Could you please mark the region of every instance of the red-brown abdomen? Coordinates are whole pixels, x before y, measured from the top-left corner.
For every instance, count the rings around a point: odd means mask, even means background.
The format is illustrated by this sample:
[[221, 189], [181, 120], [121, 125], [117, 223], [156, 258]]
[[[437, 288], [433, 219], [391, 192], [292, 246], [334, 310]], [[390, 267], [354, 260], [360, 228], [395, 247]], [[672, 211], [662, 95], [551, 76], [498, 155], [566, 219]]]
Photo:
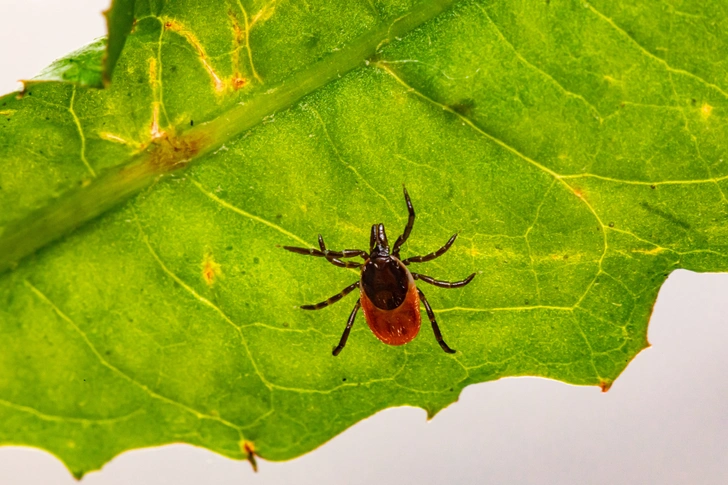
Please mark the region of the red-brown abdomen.
[[[391, 345], [403, 345], [414, 339], [420, 330], [421, 322], [418, 292], [411, 274], [403, 264], [397, 259], [392, 257], [389, 263], [383, 267], [379, 265], [375, 266], [372, 262], [368, 263], [363, 271], [362, 284], [360, 285], [361, 305], [367, 323], [375, 336], [385, 343]], [[367, 269], [371, 272], [377, 273], [377, 277], [382, 272], [387, 273], [387, 269], [395, 270], [385, 276], [385, 280], [391, 279], [396, 273], [396, 279], [402, 289], [404, 298], [397, 307], [390, 309], [384, 309], [377, 306], [367, 294], [367, 288], [371, 294], [381, 288], [380, 282], [374, 280], [368, 285], [364, 273]]]

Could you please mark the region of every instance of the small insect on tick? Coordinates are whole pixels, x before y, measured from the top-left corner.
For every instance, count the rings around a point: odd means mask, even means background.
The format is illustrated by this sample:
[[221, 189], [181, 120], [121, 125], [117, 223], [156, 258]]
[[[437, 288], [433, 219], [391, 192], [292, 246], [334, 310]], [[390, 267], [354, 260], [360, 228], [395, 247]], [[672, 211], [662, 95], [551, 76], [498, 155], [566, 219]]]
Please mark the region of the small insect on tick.
[[[457, 234], [453, 235], [442, 248], [427, 255], [400, 259], [400, 248], [407, 240], [412, 230], [415, 218], [415, 212], [406, 188], [404, 194], [409, 214], [408, 221], [402, 235], [397, 238], [391, 252], [383, 223], [374, 224], [371, 229], [369, 252], [357, 249], [346, 249], [342, 251], [327, 250], [322, 235], [317, 236], [320, 249], [283, 246], [287, 250], [300, 254], [325, 258], [329, 262], [342, 268], [361, 268], [360, 279], [325, 301], [314, 305], [302, 305], [301, 310], [318, 310], [336, 302], [358, 288], [361, 294], [350, 315], [345, 329], [339, 343], [333, 350], [333, 356], [338, 355], [345, 346], [358, 310], [362, 308], [367, 323], [377, 338], [389, 345], [404, 345], [415, 338], [421, 326], [420, 299], [424, 305], [436, 339], [442, 349], [448, 353], [456, 353], [444, 341], [433, 312], [424, 294], [415, 284], [415, 280], [420, 280], [438, 287], [447, 288], [458, 288], [467, 285], [474, 278], [475, 272], [462, 281], [452, 282], [441, 281], [422, 274], [410, 272], [407, 265], [430, 261], [444, 254], [456, 240]], [[361, 256], [363, 263], [343, 260]]]

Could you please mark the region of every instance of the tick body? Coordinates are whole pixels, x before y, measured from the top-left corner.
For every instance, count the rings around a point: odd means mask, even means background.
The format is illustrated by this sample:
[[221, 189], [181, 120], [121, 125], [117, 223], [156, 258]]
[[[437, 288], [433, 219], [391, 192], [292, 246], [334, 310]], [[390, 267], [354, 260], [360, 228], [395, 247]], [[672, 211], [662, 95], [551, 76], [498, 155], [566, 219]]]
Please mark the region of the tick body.
[[379, 256], [370, 259], [362, 266], [360, 289], [360, 296], [361, 306], [366, 320], [371, 330], [382, 342], [392, 345], [402, 345], [411, 341], [419, 333], [421, 322], [419, 306], [420, 302], [413, 276], [404, 264], [397, 258], [393, 256]]
[[[403, 345], [414, 339], [421, 328], [420, 301], [424, 304], [436, 339], [443, 350], [448, 353], [456, 352], [445, 343], [432, 310], [424, 294], [415, 284], [416, 279], [442, 288], [458, 288], [466, 285], [475, 277], [473, 273], [462, 281], [452, 282], [440, 281], [425, 275], [411, 272], [408, 267], [411, 263], [431, 261], [445, 253], [455, 241], [457, 234], [452, 236], [445, 245], [435, 252], [422, 256], [416, 256], [401, 260], [399, 255], [400, 249], [410, 235], [415, 219], [415, 212], [405, 187], [404, 194], [410, 216], [404, 231], [391, 249], [382, 223], [372, 225], [369, 250], [348, 249], [341, 251], [331, 251], [326, 248], [323, 238], [319, 234], [319, 249], [284, 246], [286, 250], [301, 254], [325, 258], [329, 263], [346, 268], [361, 268], [360, 279], [332, 297], [318, 304], [300, 306], [305, 310], [318, 310], [338, 301], [358, 288], [359, 297], [351, 313], [338, 346], [333, 349], [333, 356], [338, 355], [346, 344], [358, 310], [362, 309], [368, 325], [378, 339], [388, 345]], [[356, 257], [363, 258], [363, 263], [347, 260]]]

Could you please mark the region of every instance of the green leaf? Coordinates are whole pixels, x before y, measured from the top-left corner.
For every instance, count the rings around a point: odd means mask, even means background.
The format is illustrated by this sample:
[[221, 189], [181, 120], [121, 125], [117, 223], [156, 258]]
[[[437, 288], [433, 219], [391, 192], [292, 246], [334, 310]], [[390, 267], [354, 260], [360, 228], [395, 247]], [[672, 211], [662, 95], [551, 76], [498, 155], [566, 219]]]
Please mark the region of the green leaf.
[[99, 88], [103, 86], [102, 78], [103, 64], [103, 59], [107, 43], [106, 38], [101, 38], [82, 48], [56, 60], [31, 80], [23, 81], [24, 92], [31, 90], [39, 83], [50, 82], [59, 82], [74, 83], [79, 85]]
[[112, 73], [122, 52], [127, 37], [130, 33], [133, 26], [135, 5], [135, 0], [112, 0], [110, 8], [104, 12], [107, 22], [107, 26], [109, 33], [107, 53], [104, 59], [103, 81], [106, 85], [111, 82]]
[[[254, 453], [271, 460], [285, 460], [309, 451], [361, 419], [387, 407], [413, 404], [433, 414], [454, 401], [466, 385], [517, 375], [535, 375], [607, 389], [634, 356], [647, 345], [647, 323], [660, 286], [672, 269], [728, 270], [727, 46], [726, 9], [722, 2], [518, 1], [269, 1], [151, 2], [136, 6], [135, 21], [108, 89], [94, 90], [62, 83], [37, 83], [19, 100], [15, 94], [0, 98], [0, 342], [0, 443], [33, 445], [56, 453], [78, 477], [127, 449], [182, 441], [240, 459]], [[450, 281], [478, 272], [470, 286], [451, 290], [423, 287], [454, 355], [442, 353], [426, 323], [417, 339], [402, 348], [382, 345], [358, 316], [347, 347], [337, 358], [331, 355], [354, 303], [354, 295], [320, 312], [303, 312], [296, 306], [323, 300], [357, 279], [357, 273], [281, 250], [280, 245], [315, 246], [319, 231], [331, 248], [367, 247], [370, 224], [384, 221], [393, 239], [407, 222], [401, 184], [407, 184], [418, 218], [403, 255], [435, 251], [456, 231], [461, 236], [446, 255], [415, 270]]]
[[31, 80], [24, 81], [24, 92], [33, 89], [37, 83], [53, 81], [72, 83], [82, 86], [101, 88], [110, 83], [112, 74], [134, 22], [134, 0], [112, 0], [112, 5], [104, 14], [107, 20], [107, 25], [109, 32], [108, 40], [104, 38], [97, 40], [85, 47], [71, 53], [55, 61]]

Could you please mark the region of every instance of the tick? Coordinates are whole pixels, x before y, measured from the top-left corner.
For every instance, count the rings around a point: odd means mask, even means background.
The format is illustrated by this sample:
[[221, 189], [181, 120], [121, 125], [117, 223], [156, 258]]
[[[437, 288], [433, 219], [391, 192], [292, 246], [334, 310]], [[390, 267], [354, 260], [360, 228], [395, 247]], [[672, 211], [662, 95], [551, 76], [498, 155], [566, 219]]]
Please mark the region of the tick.
[[[408, 268], [409, 264], [431, 261], [444, 254], [456, 240], [457, 234], [453, 235], [442, 248], [427, 255], [400, 259], [400, 249], [410, 236], [415, 218], [415, 212], [406, 188], [404, 188], [404, 195], [409, 215], [403, 234], [398, 237], [391, 251], [383, 223], [374, 224], [371, 229], [369, 252], [352, 248], [339, 251], [328, 250], [321, 235], [317, 236], [320, 249], [283, 246], [287, 250], [300, 254], [324, 258], [330, 263], [343, 268], [361, 268], [360, 279], [330, 298], [318, 304], [300, 306], [304, 310], [318, 310], [335, 303], [358, 288], [360, 296], [355, 304], [339, 343], [333, 350], [333, 355], [337, 356], [345, 346], [358, 311], [362, 309], [368, 325], [376, 337], [386, 344], [398, 346], [408, 343], [416, 337], [421, 327], [420, 300], [424, 305], [436, 339], [442, 349], [448, 353], [456, 353], [444, 341], [432, 309], [422, 291], [414, 284], [417, 279], [441, 288], [460, 288], [471, 282], [475, 273], [460, 281], [454, 282], [441, 281], [422, 274], [411, 272]], [[343, 259], [361, 257], [365, 262], [344, 261]]]

